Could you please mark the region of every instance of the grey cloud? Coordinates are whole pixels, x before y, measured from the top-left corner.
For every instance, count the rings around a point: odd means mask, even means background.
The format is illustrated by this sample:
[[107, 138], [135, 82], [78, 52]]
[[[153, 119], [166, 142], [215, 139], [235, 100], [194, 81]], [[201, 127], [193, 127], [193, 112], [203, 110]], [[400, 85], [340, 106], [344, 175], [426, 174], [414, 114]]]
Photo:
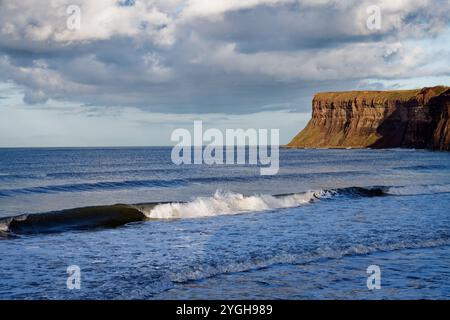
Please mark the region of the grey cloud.
[[197, 31], [206, 39], [220, 42], [227, 41], [237, 43], [239, 52], [251, 53], [263, 51], [293, 51], [301, 49], [330, 47], [339, 46], [349, 42], [378, 41], [389, 33], [360, 34], [358, 27], [354, 28], [356, 23], [364, 24], [365, 20], [356, 20], [355, 10], [345, 10], [329, 7], [317, 7], [311, 8], [303, 7], [298, 4], [289, 4], [281, 7], [263, 6], [252, 9], [230, 12], [221, 21], [211, 21], [205, 19], [195, 22]]
[[[403, 78], [436, 73], [436, 69], [427, 68], [428, 55], [416, 48], [411, 48], [407, 42], [432, 37], [448, 31], [449, 19], [447, 13], [450, 5], [437, 1], [404, 2], [404, 7], [398, 7], [395, 0], [383, 10], [383, 30], [372, 32], [365, 27], [365, 8], [374, 1], [351, 1], [346, 2], [324, 1], [322, 5], [309, 1], [255, 1], [255, 5], [225, 11], [216, 16], [195, 15], [183, 16], [182, 1], [105, 1], [111, 6], [98, 9], [111, 9], [111, 19], [123, 27], [108, 24], [102, 29], [95, 28], [96, 7], [89, 9], [86, 18], [91, 24], [78, 35], [67, 33], [63, 28], [59, 13], [53, 13], [40, 9], [33, 16], [31, 8], [20, 13], [6, 4], [9, 0], [1, 2], [0, 23], [0, 79], [13, 81], [24, 88], [24, 102], [31, 104], [45, 103], [48, 99], [78, 102], [101, 107], [130, 106], [157, 112], [180, 113], [219, 113], [242, 114], [260, 111], [286, 109], [298, 111], [310, 111], [310, 99], [314, 92], [356, 88], [370, 78]], [[133, 19], [144, 20], [153, 16], [156, 22], [149, 21], [149, 29], [137, 27]], [[68, 1], [58, 0], [59, 8]], [[124, 11], [119, 11], [113, 6], [121, 6]]]
[[24, 102], [31, 105], [43, 103], [47, 102], [48, 98], [48, 97], [43, 91], [39, 90], [35, 90], [28, 88], [26, 88], [23, 99]]

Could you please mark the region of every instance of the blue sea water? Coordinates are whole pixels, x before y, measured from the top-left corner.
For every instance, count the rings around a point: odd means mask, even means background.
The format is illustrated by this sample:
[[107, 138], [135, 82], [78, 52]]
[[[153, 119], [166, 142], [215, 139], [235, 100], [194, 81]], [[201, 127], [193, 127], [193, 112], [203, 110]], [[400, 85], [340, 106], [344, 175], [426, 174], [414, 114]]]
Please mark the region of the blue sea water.
[[[373, 299], [450, 299], [450, 153], [414, 150], [280, 150], [280, 173], [274, 176], [261, 176], [258, 167], [242, 165], [173, 165], [170, 158], [171, 148], [87, 148], [83, 149], [0, 149], [0, 299]], [[381, 289], [367, 289], [367, 267], [375, 264], [381, 269]], [[80, 266], [81, 289], [67, 289], [67, 268], [72, 265]], [[106, 222], [98, 220], [99, 215], [111, 218], [111, 211], [118, 214]], [[118, 203], [123, 204], [118, 210], [113, 205]], [[104, 206], [98, 210], [89, 206]]]

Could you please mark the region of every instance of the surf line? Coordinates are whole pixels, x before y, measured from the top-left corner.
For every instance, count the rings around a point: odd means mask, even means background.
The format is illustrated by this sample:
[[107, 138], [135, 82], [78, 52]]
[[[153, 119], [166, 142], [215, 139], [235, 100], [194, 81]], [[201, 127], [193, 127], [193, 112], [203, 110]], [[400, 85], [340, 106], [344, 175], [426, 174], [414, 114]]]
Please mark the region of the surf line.
[[[172, 162], [177, 165], [187, 164], [226, 165], [236, 164], [241, 165], [247, 164], [254, 165], [260, 165], [260, 175], [276, 175], [279, 170], [279, 129], [257, 129], [251, 128], [246, 130], [242, 129], [225, 129], [225, 136], [221, 130], [214, 128], [210, 128], [203, 132], [203, 121], [194, 121], [193, 128], [193, 136], [189, 130], [182, 128], [178, 128], [171, 133], [171, 142], [178, 142], [173, 148], [171, 154]], [[269, 139], [269, 130], [270, 132], [270, 142]], [[224, 149], [225, 151], [225, 160], [224, 157]]]

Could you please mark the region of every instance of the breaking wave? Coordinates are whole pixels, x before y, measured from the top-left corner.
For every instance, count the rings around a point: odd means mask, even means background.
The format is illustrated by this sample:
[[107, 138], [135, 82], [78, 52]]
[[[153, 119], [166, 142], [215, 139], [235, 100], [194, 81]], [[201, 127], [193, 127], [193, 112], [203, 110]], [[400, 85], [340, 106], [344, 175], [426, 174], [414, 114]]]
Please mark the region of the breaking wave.
[[149, 219], [168, 219], [191, 218], [238, 214], [248, 212], [255, 212], [296, 207], [318, 200], [331, 198], [337, 196], [363, 197], [384, 196], [386, 191], [384, 187], [365, 188], [357, 187], [351, 187], [333, 190], [327, 190], [309, 191], [304, 193], [300, 193], [280, 195], [260, 195], [246, 196], [239, 193], [216, 191], [213, 197], [199, 197], [190, 202], [180, 203], [171, 203], [159, 204], [153, 207], [149, 210], [142, 208], [141, 209]]
[[77, 208], [37, 214], [26, 214], [4, 218], [0, 218], [0, 239], [11, 235], [63, 232], [70, 230], [80, 230], [117, 227], [133, 222], [160, 219], [176, 219], [209, 217], [221, 215], [231, 215], [296, 207], [312, 203], [319, 200], [326, 200], [342, 198], [353, 198], [376, 197], [393, 195], [398, 196], [440, 193], [450, 193], [450, 185], [425, 185], [423, 186], [386, 187], [381, 186], [365, 188], [357, 187], [311, 191], [300, 193], [277, 195], [245, 195], [238, 193], [218, 191], [211, 197], [199, 197], [187, 202], [148, 203], [142, 204], [123, 204]]
[[331, 198], [337, 196], [361, 197], [380, 196], [385, 192], [379, 188], [360, 188], [354, 187], [344, 189], [311, 191], [300, 193], [280, 195], [256, 195], [248, 196], [238, 193], [217, 191], [212, 197], [200, 197], [188, 202], [151, 203], [141, 204], [121, 204], [105, 206], [86, 207], [36, 214], [27, 214], [0, 219], [0, 232], [16, 234], [32, 234], [61, 232], [69, 230], [80, 230], [115, 227], [134, 222], [158, 219], [175, 219], [208, 217], [222, 215], [240, 214], [247, 212], [256, 212], [295, 207], [310, 203], [317, 200]]
[[332, 192], [322, 191], [310, 191], [305, 193], [279, 196], [263, 195], [245, 196], [241, 194], [237, 193], [216, 191], [213, 197], [199, 197], [192, 201], [184, 203], [169, 203], [157, 205], [149, 210], [143, 209], [143, 211], [149, 219], [168, 219], [191, 218], [214, 216], [218, 215], [237, 214], [247, 212], [253, 212], [294, 207], [314, 201], [316, 199], [332, 196]]

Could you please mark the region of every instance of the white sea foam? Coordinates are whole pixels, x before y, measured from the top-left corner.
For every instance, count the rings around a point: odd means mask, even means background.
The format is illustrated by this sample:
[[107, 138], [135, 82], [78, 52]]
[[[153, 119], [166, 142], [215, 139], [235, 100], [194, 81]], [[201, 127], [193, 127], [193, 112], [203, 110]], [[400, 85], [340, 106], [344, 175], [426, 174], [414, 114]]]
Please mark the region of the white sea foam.
[[439, 193], [450, 193], [450, 184], [443, 184], [441, 185], [416, 185], [396, 187], [391, 187], [388, 189], [387, 194], [396, 195], [423, 195]]
[[9, 231], [8, 224], [4, 223], [1, 223], [0, 221], [0, 232], [5, 232]]
[[324, 247], [311, 251], [307, 251], [297, 254], [282, 253], [269, 257], [265, 257], [255, 258], [237, 262], [229, 261], [214, 265], [209, 265], [198, 268], [184, 270], [170, 275], [173, 282], [182, 282], [202, 279], [222, 274], [240, 272], [268, 267], [277, 264], [302, 264], [311, 263], [325, 258], [330, 259], [339, 259], [349, 256], [358, 256], [378, 252], [389, 252], [398, 250], [428, 248], [450, 245], [450, 240], [446, 238], [438, 239], [424, 239], [419, 241], [413, 239], [395, 243], [388, 243], [358, 244], [352, 246], [340, 248]]
[[175, 203], [161, 204], [149, 209], [143, 209], [144, 214], [151, 219], [168, 219], [204, 217], [222, 215], [229, 215], [247, 212], [253, 212], [294, 207], [309, 203], [315, 199], [330, 196], [332, 192], [320, 191], [311, 191], [303, 193], [281, 196], [261, 195], [245, 196], [239, 193], [216, 191], [213, 197], [200, 197], [185, 203]]
[[[256, 212], [277, 209], [296, 207], [313, 201], [322, 198], [326, 198], [340, 193], [345, 191], [345, 189], [337, 189], [326, 191], [322, 190], [281, 196], [261, 195], [246, 196], [242, 194], [238, 193], [217, 191], [212, 197], [200, 197], [185, 203], [173, 203], [161, 204], [145, 208], [139, 208], [149, 219], [168, 219], [191, 218], [238, 214], [248, 212]], [[417, 185], [413, 186], [391, 187], [386, 189], [386, 194], [395, 195], [415, 195], [441, 193], [446, 193], [450, 192], [450, 185]]]

